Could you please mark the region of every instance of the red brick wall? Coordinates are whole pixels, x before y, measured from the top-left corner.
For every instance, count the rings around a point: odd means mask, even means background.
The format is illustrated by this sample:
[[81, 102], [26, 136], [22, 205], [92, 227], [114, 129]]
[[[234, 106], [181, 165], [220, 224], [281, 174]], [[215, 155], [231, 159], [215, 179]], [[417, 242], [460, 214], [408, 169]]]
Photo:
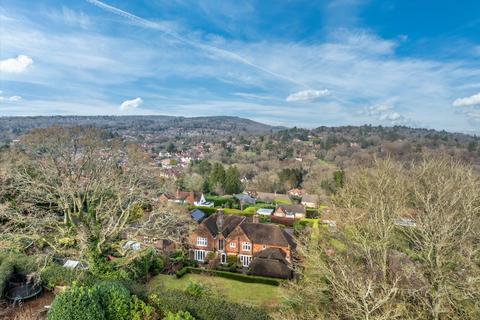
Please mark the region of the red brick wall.
[[[211, 234], [205, 227], [199, 225], [198, 229], [189, 236], [189, 242], [192, 249], [205, 250], [210, 251], [214, 251], [215, 245], [215, 240]], [[197, 237], [206, 237], [207, 239], [207, 246], [197, 246]]]

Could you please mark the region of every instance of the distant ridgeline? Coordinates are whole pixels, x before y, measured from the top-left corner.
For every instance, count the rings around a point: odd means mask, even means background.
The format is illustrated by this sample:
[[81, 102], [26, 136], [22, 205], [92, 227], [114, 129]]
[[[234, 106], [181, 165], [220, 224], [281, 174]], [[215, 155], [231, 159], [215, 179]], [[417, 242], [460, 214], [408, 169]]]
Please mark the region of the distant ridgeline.
[[278, 131], [285, 128], [271, 126], [247, 119], [236, 117], [223, 116], [207, 117], [180, 117], [156, 115], [154, 116], [57, 116], [15, 117], [0, 117], [0, 142], [5, 142], [10, 141], [32, 129], [39, 128], [44, 128], [56, 125], [61, 126], [90, 126], [98, 128], [110, 130], [116, 132], [130, 130], [132, 134], [139, 134], [163, 131], [171, 131], [165, 135], [170, 136], [177, 134], [174, 130], [198, 131], [198, 133], [211, 134], [234, 134], [238, 133], [249, 134], [263, 134]]

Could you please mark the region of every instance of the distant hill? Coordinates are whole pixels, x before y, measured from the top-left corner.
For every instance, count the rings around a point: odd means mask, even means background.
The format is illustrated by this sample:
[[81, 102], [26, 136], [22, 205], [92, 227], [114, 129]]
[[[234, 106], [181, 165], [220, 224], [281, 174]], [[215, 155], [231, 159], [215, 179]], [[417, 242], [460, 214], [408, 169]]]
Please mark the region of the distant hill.
[[182, 131], [186, 131], [193, 134], [197, 131], [202, 133], [229, 134], [234, 134], [238, 133], [247, 134], [258, 134], [275, 132], [286, 128], [271, 126], [248, 119], [237, 117], [224, 116], [204, 117], [186, 117], [164, 116], [158, 116], [47, 116], [25, 117], [0, 117], [0, 141], [4, 142], [15, 138], [15, 137], [35, 128], [43, 128], [55, 125], [64, 126], [87, 126], [124, 132], [131, 129], [133, 133], [144, 132], [153, 133], [164, 132], [167, 137]]

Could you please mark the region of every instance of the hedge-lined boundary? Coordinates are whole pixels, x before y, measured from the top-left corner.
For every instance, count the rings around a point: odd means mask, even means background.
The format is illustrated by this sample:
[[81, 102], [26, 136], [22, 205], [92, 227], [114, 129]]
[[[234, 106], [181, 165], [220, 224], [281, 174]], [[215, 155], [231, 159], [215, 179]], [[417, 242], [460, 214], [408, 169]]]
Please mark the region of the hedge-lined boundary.
[[207, 270], [199, 268], [185, 267], [181, 269], [176, 273], [177, 278], [182, 278], [186, 273], [204, 274], [221, 277], [229, 279], [235, 280], [246, 283], [257, 283], [278, 286], [281, 284], [281, 280], [266, 277], [247, 275], [217, 270]]

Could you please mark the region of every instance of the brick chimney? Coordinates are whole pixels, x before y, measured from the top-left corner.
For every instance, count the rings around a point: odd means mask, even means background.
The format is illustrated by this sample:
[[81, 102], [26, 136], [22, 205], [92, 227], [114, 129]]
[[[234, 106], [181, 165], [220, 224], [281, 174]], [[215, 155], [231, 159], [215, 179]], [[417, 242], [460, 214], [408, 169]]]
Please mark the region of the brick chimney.
[[221, 233], [223, 231], [224, 219], [224, 210], [222, 209], [218, 209], [217, 212], [217, 216], [216, 223], [218, 231], [218, 233]]
[[257, 214], [255, 214], [254, 213], [252, 222], [255, 223], [259, 223], [259, 215]]

